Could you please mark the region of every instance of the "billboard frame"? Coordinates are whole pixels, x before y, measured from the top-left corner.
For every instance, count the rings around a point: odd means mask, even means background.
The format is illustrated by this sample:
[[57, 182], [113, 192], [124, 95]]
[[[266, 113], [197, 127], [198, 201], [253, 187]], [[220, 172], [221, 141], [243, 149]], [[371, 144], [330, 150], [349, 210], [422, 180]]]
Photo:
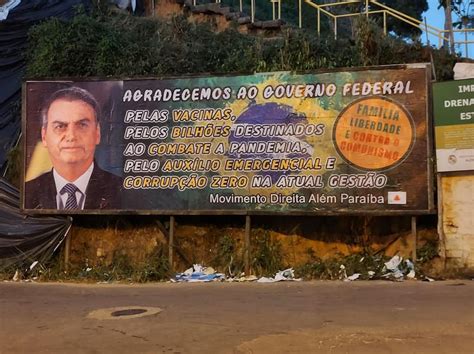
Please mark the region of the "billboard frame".
[[339, 208], [335, 211], [328, 210], [316, 211], [305, 211], [301, 210], [295, 211], [241, 210], [229, 210], [225, 209], [205, 210], [121, 210], [114, 209], [104, 210], [78, 210], [66, 213], [62, 210], [42, 209], [24, 209], [25, 198], [24, 194], [27, 158], [26, 149], [26, 117], [27, 113], [26, 100], [26, 84], [32, 82], [54, 81], [67, 83], [77, 81], [84, 82], [107, 81], [119, 80], [123, 81], [140, 80], [162, 80], [190, 78], [202, 78], [207, 76], [218, 77], [232, 77], [243, 75], [242, 73], [228, 74], [210, 74], [152, 77], [117, 78], [111, 77], [103, 78], [99, 77], [77, 78], [61, 78], [34, 80], [25, 79], [22, 84], [22, 140], [23, 154], [22, 159], [23, 163], [21, 172], [20, 201], [23, 213], [33, 215], [37, 214], [50, 215], [138, 215], [189, 216], [203, 215], [254, 216], [264, 215], [315, 216], [376, 216], [425, 215], [434, 214], [436, 210], [434, 194], [434, 156], [433, 137], [434, 125], [432, 121], [431, 63], [418, 63], [416, 64], [384, 65], [352, 68], [350, 67], [330, 69], [323, 69], [308, 71], [295, 71], [290, 73], [295, 75], [333, 73], [348, 71], [353, 72], [361, 72], [371, 70], [378, 71], [382, 70], [425, 69], [426, 87], [427, 98], [426, 103], [426, 115], [424, 120], [426, 125], [427, 163], [427, 185], [428, 201], [426, 209], [414, 210], [409, 209], [399, 210], [363, 210]]

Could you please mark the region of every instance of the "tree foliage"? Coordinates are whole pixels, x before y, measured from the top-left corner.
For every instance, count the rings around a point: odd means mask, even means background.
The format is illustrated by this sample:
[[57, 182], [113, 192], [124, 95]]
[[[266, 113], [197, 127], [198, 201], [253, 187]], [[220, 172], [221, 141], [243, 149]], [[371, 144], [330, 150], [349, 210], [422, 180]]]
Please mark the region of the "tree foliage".
[[[207, 24], [192, 24], [184, 17], [176, 17], [166, 23], [151, 19], [99, 12], [89, 15], [80, 12], [71, 22], [63, 22], [57, 19], [50, 19], [30, 30], [27, 72], [29, 78], [90, 77], [154, 77], [190, 74], [219, 73], [249, 73], [266, 71], [295, 70], [301, 71], [340, 67], [418, 62], [426, 62], [430, 60], [429, 50], [417, 42], [410, 44], [398, 39], [383, 35], [380, 29], [362, 16], [358, 28], [359, 34], [355, 41], [348, 39], [335, 40], [331, 37], [319, 37], [312, 31], [288, 29], [283, 32], [281, 36], [269, 38], [241, 34], [233, 28], [216, 34]], [[454, 57], [442, 51], [434, 51], [434, 57], [438, 68], [449, 68], [446, 72], [440, 74], [442, 78], [451, 78]]]
[[[428, 10], [428, 5], [427, 0], [419, 0], [415, 1], [411, 0], [382, 0], [380, 2], [392, 8], [418, 20], [423, 21], [422, 14]], [[391, 16], [388, 16], [387, 22], [388, 30], [393, 32], [400, 36], [405, 37], [417, 37], [421, 34], [421, 30], [416, 27]]]

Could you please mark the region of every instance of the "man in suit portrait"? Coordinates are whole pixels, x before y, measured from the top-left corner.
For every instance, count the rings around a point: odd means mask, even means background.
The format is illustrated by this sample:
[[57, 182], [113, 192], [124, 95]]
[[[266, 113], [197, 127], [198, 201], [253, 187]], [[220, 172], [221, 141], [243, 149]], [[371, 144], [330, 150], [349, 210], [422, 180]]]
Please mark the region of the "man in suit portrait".
[[94, 158], [96, 147], [101, 142], [100, 121], [100, 106], [92, 94], [80, 87], [70, 87], [54, 92], [44, 106], [41, 112], [41, 139], [43, 146], [47, 149], [53, 168], [49, 171], [34, 179], [25, 183], [25, 209], [56, 209], [63, 210], [104, 209], [120, 209], [121, 178], [100, 168]]

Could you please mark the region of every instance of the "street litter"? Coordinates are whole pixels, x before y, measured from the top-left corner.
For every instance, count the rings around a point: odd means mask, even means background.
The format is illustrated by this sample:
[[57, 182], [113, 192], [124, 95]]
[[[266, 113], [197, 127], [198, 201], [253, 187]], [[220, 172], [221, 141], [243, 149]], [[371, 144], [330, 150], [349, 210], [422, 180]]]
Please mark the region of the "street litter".
[[434, 282], [435, 280], [427, 276], [423, 276], [423, 281], [430, 282]]
[[257, 280], [257, 282], [262, 283], [267, 283], [283, 281], [301, 281], [301, 279], [299, 278], [295, 278], [294, 275], [294, 271], [291, 267], [282, 271], [277, 272], [273, 278], [266, 277], [262, 277]]
[[398, 267], [402, 261], [402, 257], [396, 255], [392, 257], [388, 262], [384, 263], [387, 270], [394, 271], [398, 270]]
[[245, 273], [242, 273], [240, 277], [231, 277], [226, 279], [227, 282], [250, 282], [255, 281], [259, 278], [257, 276], [253, 275], [251, 275], [245, 276]]
[[354, 274], [344, 279], [344, 281], [352, 281], [357, 280], [360, 276], [362, 274], [358, 273], [354, 273]]
[[340, 266], [339, 275], [339, 279], [347, 279], [347, 274], [345, 269], [346, 269], [344, 265], [341, 264]]
[[217, 273], [212, 267], [204, 267], [199, 264], [195, 264], [190, 268], [185, 271], [186, 272], [176, 274], [175, 278], [170, 280], [173, 282], [203, 282], [220, 281], [225, 280], [225, 275], [221, 273]]
[[406, 265], [408, 270], [409, 270], [408, 274], [406, 274], [406, 277], [410, 279], [414, 279], [415, 277], [415, 267], [413, 263], [408, 259], [406, 259], [405, 262]]
[[33, 268], [38, 264], [38, 261], [34, 261], [30, 266], [29, 269], [30, 271], [34, 269]]
[[406, 259], [404, 263], [402, 256], [394, 255], [389, 261], [384, 263], [383, 272], [387, 272], [381, 276], [384, 278], [390, 279], [398, 281], [402, 281], [406, 278], [411, 279], [415, 279], [415, 267], [412, 261]]

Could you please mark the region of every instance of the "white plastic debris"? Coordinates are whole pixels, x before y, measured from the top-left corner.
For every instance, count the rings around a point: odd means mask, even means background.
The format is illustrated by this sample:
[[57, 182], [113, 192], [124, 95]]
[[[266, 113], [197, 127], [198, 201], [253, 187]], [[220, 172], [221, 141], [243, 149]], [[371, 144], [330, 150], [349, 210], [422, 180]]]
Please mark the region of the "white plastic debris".
[[368, 271], [369, 279], [373, 278], [374, 274], [375, 276], [375, 271]]
[[398, 267], [402, 261], [403, 258], [397, 255], [394, 255], [389, 261], [385, 263], [384, 264], [387, 270], [394, 271], [395, 271], [399, 268]]
[[340, 266], [339, 275], [339, 279], [346, 279], [347, 277], [346, 268], [342, 263]]
[[407, 259], [404, 261], [404, 265], [402, 264], [403, 258], [397, 255], [393, 257], [387, 262], [383, 264], [385, 265], [384, 270], [388, 272], [384, 274], [383, 273], [382, 277], [392, 279], [392, 280], [403, 281], [405, 278], [410, 279], [415, 279], [416, 272], [415, 271], [415, 265], [411, 260]]
[[382, 277], [387, 278], [389, 278], [400, 281], [403, 281], [404, 275], [402, 271], [398, 268], [403, 259], [403, 258], [397, 255], [394, 255], [389, 261], [384, 263], [384, 269], [388, 271], [388, 272], [382, 275]]
[[277, 272], [273, 278], [266, 277], [262, 277], [257, 280], [257, 282], [262, 283], [276, 282], [283, 281], [301, 281], [301, 279], [299, 278], [295, 278], [294, 275], [294, 271], [291, 267], [282, 271]]
[[291, 268], [278, 272], [275, 276], [275, 281], [295, 280], [294, 275], [294, 270]]
[[216, 273], [215, 269], [211, 267], [204, 267], [202, 270], [203, 273], [208, 275]]
[[21, 280], [21, 276], [18, 270], [16, 270], [14, 275], [12, 279], [12, 280], [16, 282]]
[[413, 263], [408, 259], [406, 259], [405, 262], [406, 266], [409, 271], [406, 275], [407, 278], [410, 279], [414, 279], [416, 275], [415, 271], [415, 267]]
[[8, 16], [10, 10], [11, 10], [21, 3], [21, 0], [10, 0], [5, 3], [5, 4], [0, 6], [0, 21], [6, 20]]
[[272, 283], [277, 281], [274, 278], [262, 277], [257, 280], [258, 283]]
[[29, 269], [30, 271], [34, 269], [33, 268], [38, 264], [38, 261], [34, 261], [30, 266]]
[[227, 282], [250, 282], [258, 280], [258, 278], [254, 275], [245, 276], [244, 272], [240, 277], [231, 277], [226, 279]]
[[212, 267], [204, 267], [199, 264], [194, 264], [192, 268], [187, 269], [185, 272], [176, 274], [175, 278], [170, 280], [173, 282], [203, 282], [220, 281], [225, 280], [225, 275], [221, 273], [217, 273]]
[[357, 280], [360, 276], [362, 274], [358, 273], [354, 273], [354, 274], [350, 276], [343, 280], [346, 281], [352, 281]]

